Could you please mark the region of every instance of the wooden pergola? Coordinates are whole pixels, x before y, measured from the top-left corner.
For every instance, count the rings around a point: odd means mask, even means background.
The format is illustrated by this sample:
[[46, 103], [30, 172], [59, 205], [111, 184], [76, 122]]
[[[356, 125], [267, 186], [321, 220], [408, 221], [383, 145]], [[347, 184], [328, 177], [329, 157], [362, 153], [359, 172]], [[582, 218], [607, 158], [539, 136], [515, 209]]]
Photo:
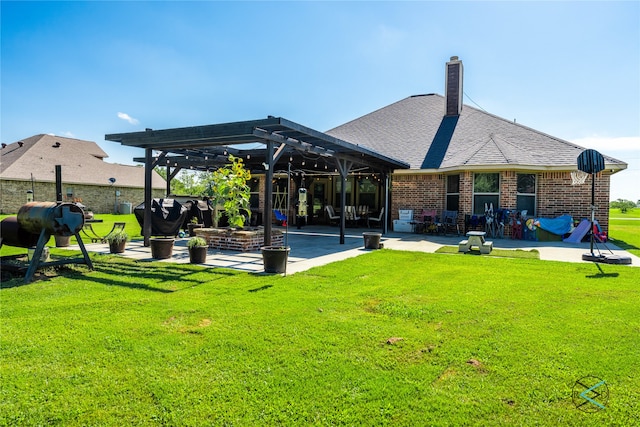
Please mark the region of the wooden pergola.
[[[144, 242], [148, 246], [151, 233], [151, 203], [151, 180], [153, 167], [167, 165], [167, 195], [169, 191], [170, 180], [183, 168], [198, 170], [213, 170], [227, 163], [229, 154], [242, 157], [247, 167], [253, 171], [262, 171], [266, 174], [265, 199], [263, 218], [265, 230], [265, 246], [271, 245], [272, 201], [272, 182], [275, 170], [287, 170], [291, 163], [309, 156], [315, 156], [327, 165], [332, 163], [342, 179], [341, 192], [341, 205], [346, 206], [346, 184], [349, 173], [356, 170], [382, 174], [385, 187], [385, 215], [382, 233], [386, 233], [389, 197], [389, 176], [394, 169], [409, 169], [408, 164], [373, 151], [301, 125], [283, 118], [270, 116], [265, 119], [160, 130], [145, 129], [145, 131], [105, 135], [105, 139], [145, 150], [145, 157], [133, 159], [145, 163], [144, 214], [145, 218], [143, 230]], [[342, 208], [340, 224], [340, 244], [345, 243], [345, 216]], [[247, 148], [241, 144], [253, 144]]]

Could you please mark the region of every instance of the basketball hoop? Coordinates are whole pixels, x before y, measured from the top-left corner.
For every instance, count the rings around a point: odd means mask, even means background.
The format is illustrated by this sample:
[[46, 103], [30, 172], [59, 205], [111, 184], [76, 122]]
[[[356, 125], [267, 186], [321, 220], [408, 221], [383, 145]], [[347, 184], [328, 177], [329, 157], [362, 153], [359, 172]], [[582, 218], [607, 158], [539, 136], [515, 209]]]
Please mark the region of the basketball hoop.
[[571, 177], [572, 181], [571, 185], [581, 185], [585, 183], [586, 179], [589, 175], [589, 174], [583, 171], [579, 170], [576, 170], [571, 172]]

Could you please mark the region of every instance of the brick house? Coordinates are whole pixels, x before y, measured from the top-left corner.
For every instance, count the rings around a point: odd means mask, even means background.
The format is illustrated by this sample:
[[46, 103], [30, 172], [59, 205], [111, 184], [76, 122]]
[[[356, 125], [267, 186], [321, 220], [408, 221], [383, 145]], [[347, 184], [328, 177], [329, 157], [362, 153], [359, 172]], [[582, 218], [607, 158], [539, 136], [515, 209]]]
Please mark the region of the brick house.
[[[43, 134], [39, 134], [10, 144], [3, 143], [0, 149], [0, 214], [16, 213], [27, 200], [27, 191], [33, 191], [34, 201], [56, 201], [55, 176], [55, 165], [61, 165], [63, 201], [77, 200], [97, 213], [113, 213], [117, 203], [129, 202], [135, 205], [144, 200], [144, 167], [108, 163], [103, 160], [109, 156], [94, 142]], [[163, 197], [166, 186], [165, 180], [154, 171], [152, 183], [154, 197]], [[115, 183], [111, 183], [110, 178], [115, 178]]]
[[[394, 171], [392, 175], [390, 213], [392, 219], [398, 219], [398, 209], [413, 209], [416, 214], [425, 209], [459, 211], [458, 221], [462, 223], [465, 214], [483, 214], [485, 203], [493, 203], [495, 209], [501, 208], [528, 211], [529, 216], [552, 218], [566, 213], [577, 219], [589, 216], [591, 201], [590, 177], [583, 185], [572, 185], [571, 172], [577, 170], [577, 157], [585, 148], [480, 110], [463, 104], [463, 65], [456, 56], [446, 64], [445, 79], [445, 96], [434, 94], [411, 96], [330, 130], [327, 134], [410, 164], [410, 169]], [[596, 175], [596, 216], [604, 230], [608, 229], [608, 209], [611, 175], [625, 169], [627, 163], [604, 155], [606, 170]]]

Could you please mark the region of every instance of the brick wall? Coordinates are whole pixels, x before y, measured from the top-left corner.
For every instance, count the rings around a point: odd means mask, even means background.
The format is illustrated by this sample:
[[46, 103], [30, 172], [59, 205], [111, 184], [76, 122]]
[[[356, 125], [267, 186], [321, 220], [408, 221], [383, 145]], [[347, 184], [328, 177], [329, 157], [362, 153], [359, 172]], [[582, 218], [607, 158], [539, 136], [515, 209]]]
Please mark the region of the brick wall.
[[401, 209], [412, 209], [415, 216], [422, 212], [422, 209], [435, 209], [440, 212], [444, 207], [445, 197], [445, 189], [446, 181], [444, 175], [440, 174], [424, 174], [408, 175], [400, 174], [398, 175], [393, 175], [391, 185], [391, 208], [390, 216], [392, 220], [398, 219], [398, 211]]
[[[250, 252], [259, 250], [264, 244], [264, 229], [240, 231], [230, 231], [225, 229], [209, 228], [195, 229], [196, 236], [203, 237], [207, 242], [209, 248], [223, 250], [231, 250], [243, 252]], [[281, 230], [272, 230], [271, 235], [271, 246], [283, 246], [284, 241], [284, 237]]]
[[[63, 201], [72, 201], [67, 196], [68, 189], [73, 190], [72, 198], [80, 199], [82, 204], [96, 213], [114, 213], [115, 197], [115, 191], [119, 190], [121, 195], [117, 198], [119, 203], [126, 202], [132, 203], [132, 208], [144, 201], [144, 192], [143, 188], [70, 184], [63, 184], [62, 188], [63, 196]], [[27, 201], [27, 191], [32, 189], [31, 181], [22, 181], [0, 180], [0, 214], [15, 214]], [[56, 201], [55, 182], [34, 182], [34, 201]], [[153, 198], [160, 198], [165, 196], [165, 189], [156, 189], [152, 191]]]
[[[591, 177], [587, 178], [585, 184], [572, 186], [570, 172], [546, 172], [537, 174], [536, 216], [540, 217], [553, 218], [563, 214], [570, 214], [576, 221], [590, 217], [591, 191]], [[423, 208], [434, 209], [440, 212], [444, 209], [446, 182], [445, 176], [441, 174], [420, 174], [410, 175], [398, 174], [393, 176], [391, 189], [392, 193], [391, 218], [398, 219], [398, 209], [413, 209], [415, 215], [420, 213]], [[602, 173], [596, 176], [596, 218], [604, 230], [608, 232], [609, 212], [610, 174]], [[500, 183], [500, 206], [512, 208], [516, 205], [517, 175], [515, 171], [502, 171]], [[472, 212], [473, 186], [473, 173], [465, 170], [460, 176], [459, 221], [463, 221], [464, 215]]]
[[[572, 186], [570, 172], [546, 172], [538, 175], [537, 215], [543, 217], [553, 217], [563, 214], [570, 214], [576, 221], [585, 218], [590, 218], [591, 194], [591, 177], [588, 177], [585, 183], [581, 185]], [[610, 174], [601, 173], [596, 176], [595, 186], [596, 190], [595, 199], [596, 210], [595, 216], [603, 229], [608, 231], [609, 213]]]

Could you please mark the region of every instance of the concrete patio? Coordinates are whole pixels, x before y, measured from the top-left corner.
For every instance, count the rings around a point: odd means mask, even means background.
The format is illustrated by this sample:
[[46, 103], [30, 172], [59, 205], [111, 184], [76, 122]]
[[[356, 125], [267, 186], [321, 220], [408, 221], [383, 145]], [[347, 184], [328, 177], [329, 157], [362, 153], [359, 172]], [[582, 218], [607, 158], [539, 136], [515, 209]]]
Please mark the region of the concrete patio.
[[[291, 274], [333, 262], [360, 255], [371, 251], [364, 248], [363, 232], [378, 231], [365, 228], [348, 228], [345, 237], [345, 244], [339, 244], [339, 231], [338, 227], [320, 226], [306, 226], [301, 229], [289, 228], [286, 240], [291, 249], [286, 273]], [[494, 249], [519, 249], [526, 250], [535, 249], [539, 251], [541, 259], [568, 262], [582, 262], [582, 253], [589, 253], [589, 243], [572, 244], [561, 242], [545, 242], [489, 238], [493, 241]], [[428, 252], [432, 253], [444, 245], [456, 246], [463, 237], [453, 235], [449, 236], [390, 232], [383, 236], [381, 241], [386, 249]], [[250, 272], [263, 272], [262, 256], [260, 252], [246, 252], [224, 251], [209, 249], [206, 262], [202, 266], [228, 268]], [[126, 249], [122, 256], [139, 260], [152, 261], [150, 247], [144, 247], [142, 241], [127, 242]], [[187, 246], [188, 237], [176, 239], [172, 257], [161, 262], [189, 263], [189, 256]], [[615, 254], [629, 256], [632, 260], [632, 266], [640, 267], [640, 258], [618, 248], [611, 244], [606, 244]], [[88, 252], [109, 253], [109, 245], [98, 243], [85, 243]], [[609, 253], [604, 246], [599, 245], [603, 253]]]

